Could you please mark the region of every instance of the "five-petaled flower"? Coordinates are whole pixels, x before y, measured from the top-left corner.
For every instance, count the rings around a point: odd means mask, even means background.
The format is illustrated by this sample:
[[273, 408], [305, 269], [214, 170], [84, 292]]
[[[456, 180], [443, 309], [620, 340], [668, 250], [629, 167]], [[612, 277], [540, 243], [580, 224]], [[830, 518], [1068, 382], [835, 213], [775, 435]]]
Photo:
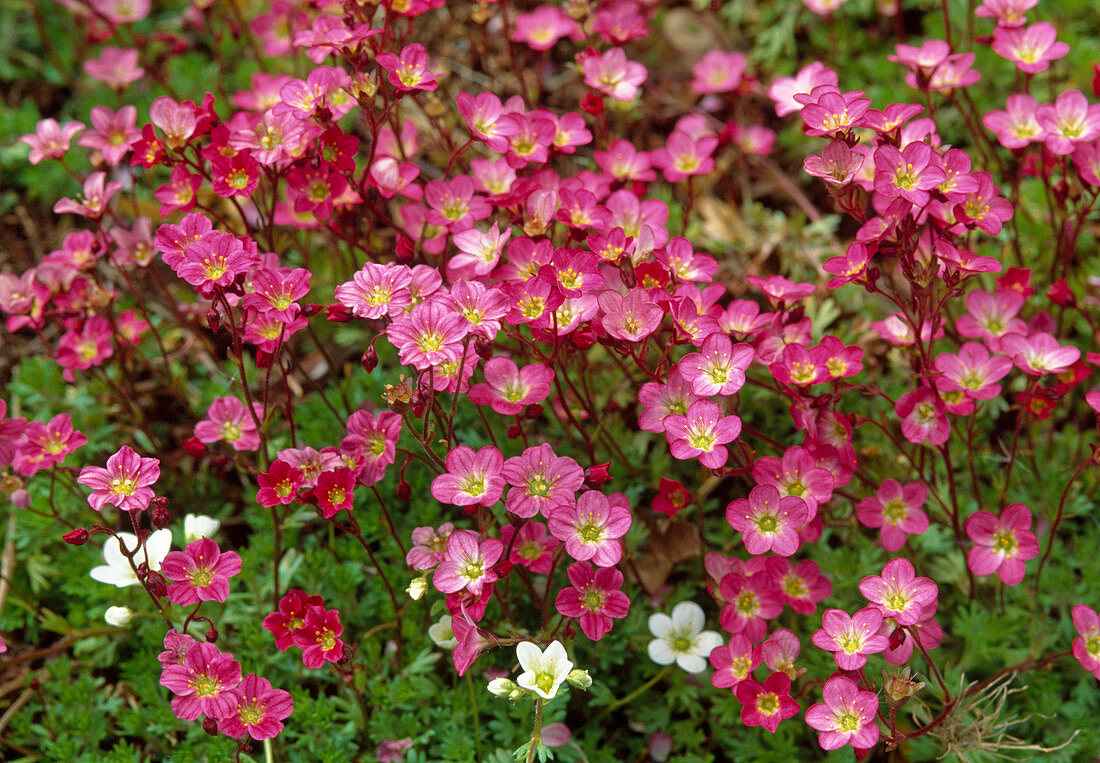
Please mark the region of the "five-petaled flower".
[[171, 601], [185, 606], [204, 601], [224, 602], [229, 595], [229, 578], [241, 572], [241, 560], [237, 552], [220, 550], [217, 543], [208, 537], [189, 543], [184, 551], [175, 551], [168, 553], [162, 564], [162, 572], [167, 579], [172, 581], [168, 587], [168, 596]]
[[160, 477], [159, 459], [141, 457], [128, 446], [124, 446], [107, 460], [106, 467], [87, 466], [82, 469], [77, 481], [93, 490], [87, 501], [98, 512], [109, 502], [125, 511], [146, 510], [155, 493], [150, 486]]
[[681, 668], [690, 673], [699, 673], [706, 668], [706, 659], [714, 649], [722, 645], [722, 638], [717, 632], [704, 630], [705, 616], [701, 607], [693, 601], [683, 601], [674, 607], [670, 616], [663, 613], [655, 613], [649, 617], [648, 626], [655, 639], [648, 644], [648, 652], [651, 659], [659, 665], [668, 665], [674, 662]]
[[818, 741], [824, 750], [835, 750], [849, 743], [857, 751], [872, 748], [879, 738], [879, 730], [875, 720], [879, 706], [879, 700], [874, 692], [860, 690], [856, 683], [844, 676], [835, 676], [827, 681], [823, 689], [824, 702], [816, 704], [807, 709], [805, 719], [807, 724], [820, 732]]
[[967, 560], [970, 569], [977, 575], [988, 575], [994, 572], [1005, 585], [1019, 585], [1025, 576], [1025, 561], [1038, 555], [1040, 548], [1035, 534], [1031, 532], [1032, 516], [1030, 510], [1023, 503], [1014, 503], [1007, 506], [998, 516], [986, 511], [979, 511], [967, 518], [965, 526], [966, 533], [975, 544], [968, 554]]

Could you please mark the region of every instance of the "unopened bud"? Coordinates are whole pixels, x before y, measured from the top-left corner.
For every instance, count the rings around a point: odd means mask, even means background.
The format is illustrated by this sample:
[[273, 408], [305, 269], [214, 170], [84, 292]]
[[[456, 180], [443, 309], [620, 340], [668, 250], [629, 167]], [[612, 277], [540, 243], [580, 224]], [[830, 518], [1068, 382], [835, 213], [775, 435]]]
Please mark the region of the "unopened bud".
[[489, 682], [487, 689], [492, 694], [499, 697], [504, 697], [510, 695], [519, 688], [512, 680], [505, 678], [496, 678]]
[[219, 633], [217, 629], [212, 625], [208, 629], [205, 634], [205, 639], [210, 643], [215, 643], [219, 637]]
[[185, 440], [182, 444], [185, 451], [194, 458], [202, 458], [207, 452], [207, 446], [195, 437], [192, 437]]
[[220, 327], [221, 320], [218, 311], [212, 308], [213, 309], [208, 310], [205, 316], [205, 320], [212, 333], [217, 333]]
[[407, 504], [411, 499], [412, 492], [410, 483], [405, 480], [401, 480], [396, 487], [396, 494], [399, 500]]
[[518, 438], [522, 435], [522, 431], [521, 427], [517, 424], [513, 424], [506, 430], [506, 435], [508, 438], [513, 440]]
[[905, 704], [908, 700], [925, 687], [926, 683], [916, 680], [912, 677], [909, 667], [899, 670], [882, 670], [884, 682], [883, 687], [886, 700], [889, 706], [896, 709]]
[[361, 365], [368, 375], [377, 367], [379, 360], [377, 352], [372, 343], [363, 354], [360, 361]]
[[167, 582], [163, 575], [155, 571], [148, 571], [145, 581], [146, 588], [156, 597], [161, 598], [167, 596]]
[[171, 522], [171, 515], [167, 507], [167, 498], [159, 497], [151, 501], [151, 518], [154, 525], [158, 530], [163, 529]]
[[426, 576], [420, 576], [412, 580], [406, 590], [410, 598], [415, 601], [421, 599], [427, 591], [428, 584]]
[[211, 736], [218, 736], [218, 721], [210, 717], [205, 717], [202, 724], [203, 731]]
[[88, 541], [90, 534], [85, 528], [80, 527], [72, 530], [62, 536], [62, 537], [65, 542], [75, 546], [80, 546]]
[[587, 670], [579, 669], [574, 669], [567, 675], [566, 680], [573, 686], [586, 691], [593, 683], [591, 678]]
[[323, 308], [328, 321], [342, 323], [350, 321], [353, 317], [350, 309], [342, 304], [336, 304], [328, 305]]
[[474, 347], [475, 351], [479, 357], [486, 361], [492, 358], [493, 352], [493, 343], [484, 337], [480, 337], [475, 340]]
[[586, 487], [593, 488], [612, 480], [613, 478], [610, 472], [610, 462], [594, 465], [585, 470], [584, 474]]
[[123, 606], [113, 606], [108, 608], [104, 615], [104, 620], [110, 625], [117, 627], [125, 627], [130, 624], [135, 613], [127, 607]]
[[889, 649], [895, 650], [901, 647], [905, 640], [905, 631], [902, 626], [898, 626], [889, 634]]

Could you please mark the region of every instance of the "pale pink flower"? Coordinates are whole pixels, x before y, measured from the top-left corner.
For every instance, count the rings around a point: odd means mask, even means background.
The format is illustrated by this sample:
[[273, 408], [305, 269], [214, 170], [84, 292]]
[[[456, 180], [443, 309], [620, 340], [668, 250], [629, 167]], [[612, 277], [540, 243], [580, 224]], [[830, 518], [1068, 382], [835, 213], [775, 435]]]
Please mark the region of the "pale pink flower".
[[[479, 541], [478, 534], [467, 530], [460, 530], [451, 533], [447, 540], [447, 547], [445, 560], [439, 564], [433, 578], [434, 585], [441, 593], [453, 593], [465, 589], [475, 596], [480, 595], [484, 587], [496, 580], [497, 576], [492, 568], [504, 551], [503, 543], [499, 539], [489, 538]], [[454, 635], [459, 635], [457, 627]]]
[[824, 750], [835, 750], [849, 743], [855, 750], [868, 750], [877, 743], [880, 733], [875, 721], [879, 707], [879, 701], [875, 692], [860, 690], [856, 683], [844, 676], [835, 676], [827, 681], [823, 688], [824, 702], [816, 704], [807, 709], [805, 716], [806, 724], [819, 731], [819, 743]]
[[548, 442], [525, 449], [521, 455], [507, 459], [502, 466], [502, 476], [511, 487], [506, 497], [505, 503], [508, 510], [520, 517], [527, 518], [540, 514], [547, 518], [553, 509], [572, 505], [576, 491], [584, 484], [584, 472], [574, 459], [556, 455]]
[[255, 401], [252, 405], [255, 421], [242, 402], [237, 397], [227, 396], [215, 400], [207, 410], [207, 418], [195, 425], [194, 434], [201, 442], [210, 443], [223, 440], [239, 451], [249, 451], [259, 449], [260, 439], [255, 420], [262, 422], [264, 415], [263, 405]]
[[921, 509], [927, 498], [927, 489], [922, 483], [914, 482], [903, 485], [895, 479], [886, 479], [878, 489], [876, 495], [864, 499], [857, 505], [856, 516], [860, 523], [867, 527], [880, 529], [880, 536], [886, 551], [895, 552], [905, 545], [908, 536], [922, 533], [929, 528], [929, 519]]
[[79, 132], [84, 129], [85, 125], [79, 122], [73, 121], [66, 122], [63, 127], [54, 119], [50, 118], [37, 122], [35, 133], [21, 136], [20, 141], [28, 145], [31, 149], [28, 159], [33, 166], [45, 159], [61, 159], [69, 149], [71, 140]]
[[1033, 376], [1041, 376], [1045, 374], [1059, 374], [1065, 372], [1080, 359], [1080, 350], [1072, 345], [1062, 346], [1054, 336], [1045, 332], [1036, 332], [1026, 336], [1018, 334], [1011, 334], [1001, 338], [1001, 349], [1011, 357], [1016, 367]]
[[734, 91], [740, 85], [746, 64], [746, 57], [743, 53], [712, 50], [705, 54], [692, 68], [693, 78], [691, 85], [695, 93], [700, 95]]
[[1015, 63], [1019, 71], [1032, 74], [1048, 69], [1051, 60], [1066, 56], [1070, 50], [1068, 44], [1056, 41], [1057, 31], [1053, 24], [1046, 22], [1040, 22], [1027, 27], [1013, 27], [997, 26], [994, 31], [992, 46], [993, 51], [1002, 57]]
[[1019, 585], [1025, 576], [1025, 561], [1038, 555], [1040, 548], [1035, 534], [1031, 532], [1032, 516], [1030, 511], [1024, 504], [1014, 503], [1006, 506], [999, 516], [985, 511], [978, 511], [967, 518], [965, 528], [967, 535], [975, 544], [968, 554], [968, 566], [977, 575], [988, 575], [994, 572], [1005, 585]]
[[108, 45], [102, 49], [98, 58], [86, 60], [83, 65], [83, 69], [88, 76], [105, 84], [113, 90], [122, 91], [130, 84], [142, 78], [145, 74], [145, 70], [138, 65], [138, 51], [134, 49], [122, 49]]
[[223, 718], [233, 712], [238, 702], [237, 688], [241, 679], [241, 667], [232, 655], [220, 652], [215, 645], [207, 642], [198, 642], [188, 647], [182, 664], [171, 664], [163, 668], [159, 683], [177, 695], [171, 702], [173, 711], [181, 720], [193, 721], [203, 714], [215, 720]]
[[802, 110], [803, 106], [794, 96], [809, 93], [815, 88], [821, 85], [829, 85], [836, 88], [838, 84], [837, 74], [819, 61], [815, 61], [798, 71], [795, 77], [787, 77], [778, 79], [769, 87], [768, 96], [775, 102], [777, 116], [782, 117]]
[[551, 511], [548, 520], [548, 527], [551, 534], [565, 544], [567, 553], [577, 561], [591, 561], [599, 567], [610, 567], [618, 563], [622, 554], [620, 539], [631, 526], [631, 515], [628, 507], [618, 503], [612, 504], [605, 495], [594, 489], [583, 493], [573, 506], [562, 506]]
[[691, 384], [692, 392], [702, 397], [708, 397], [714, 395], [733, 395], [745, 384], [745, 372], [752, 363], [754, 352], [752, 346], [744, 343], [733, 344], [727, 335], [721, 332], [716, 332], [707, 337], [703, 342], [698, 353], [690, 353], [682, 358], [678, 367], [683, 378]]
[[1025, 94], [1013, 94], [1006, 99], [1005, 110], [992, 110], [983, 115], [983, 123], [986, 128], [996, 133], [1001, 146], [1012, 149], [1025, 148], [1029, 143], [1043, 141], [1044, 130], [1037, 120], [1036, 115], [1038, 104], [1032, 96]]
[[504, 460], [500, 451], [492, 446], [486, 446], [475, 452], [471, 447], [461, 445], [452, 449], [446, 456], [446, 471], [434, 479], [431, 486], [431, 495], [441, 502], [459, 506], [481, 505], [490, 507], [501, 498], [505, 482], [501, 472]]
[[725, 444], [734, 441], [741, 432], [741, 419], [733, 415], [723, 416], [718, 404], [707, 399], [701, 399], [692, 403], [684, 415], [670, 415], [664, 419], [664, 431], [673, 457], [683, 460], [697, 458], [705, 468], [716, 469], [724, 465], [729, 456]]
[[1085, 96], [1079, 90], [1067, 90], [1060, 93], [1053, 104], [1042, 104], [1035, 110], [1035, 119], [1044, 131], [1042, 138], [1047, 148], [1056, 155], [1070, 155], [1078, 144], [1087, 143], [1100, 136], [1100, 104], [1089, 104]]
[[647, 80], [647, 71], [642, 64], [627, 60], [625, 53], [621, 48], [616, 47], [599, 54], [584, 57], [580, 62], [585, 84], [616, 100], [631, 101], [636, 97], [639, 87]]
[[798, 529], [809, 519], [809, 511], [805, 502], [800, 498], [792, 496], [781, 496], [778, 490], [770, 485], [758, 485], [751, 490], [748, 499], [737, 499], [727, 504], [726, 519], [733, 529], [742, 533], [742, 540], [749, 554], [758, 555], [770, 552], [786, 557], [796, 552], [800, 544]]
[[938, 597], [938, 587], [931, 579], [916, 576], [912, 563], [901, 556], [890, 560], [884, 565], [881, 576], [869, 576], [862, 579], [859, 585], [860, 592], [885, 616], [893, 618], [899, 625], [906, 626], [915, 624], [920, 619], [924, 608], [936, 602]]
[[159, 459], [141, 457], [128, 446], [124, 446], [107, 459], [106, 468], [85, 466], [76, 481], [93, 489], [87, 501], [98, 512], [109, 502], [125, 511], [141, 510], [146, 509], [155, 494], [150, 486], [160, 477]]

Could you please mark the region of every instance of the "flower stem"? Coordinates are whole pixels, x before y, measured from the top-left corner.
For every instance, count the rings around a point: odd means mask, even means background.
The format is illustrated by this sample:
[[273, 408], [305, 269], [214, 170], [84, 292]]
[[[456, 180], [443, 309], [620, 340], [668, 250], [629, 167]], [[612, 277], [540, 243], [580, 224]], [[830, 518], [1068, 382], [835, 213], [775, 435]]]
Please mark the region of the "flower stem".
[[535, 700], [535, 715], [534, 724], [531, 741], [528, 750], [526, 758], [526, 763], [532, 763], [535, 759], [536, 751], [541, 743], [541, 732], [543, 717], [543, 707], [545, 700], [538, 696]]

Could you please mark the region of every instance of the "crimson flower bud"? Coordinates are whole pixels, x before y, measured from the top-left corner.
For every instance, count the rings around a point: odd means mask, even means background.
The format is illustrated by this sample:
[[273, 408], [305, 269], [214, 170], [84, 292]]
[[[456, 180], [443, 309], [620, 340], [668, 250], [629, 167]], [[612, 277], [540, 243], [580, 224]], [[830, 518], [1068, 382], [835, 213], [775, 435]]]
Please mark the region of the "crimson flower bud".
[[492, 569], [496, 573], [498, 578], [504, 578], [509, 574], [514, 565], [510, 560], [502, 560], [495, 565], [494, 565]]
[[903, 645], [905, 638], [905, 632], [903, 627], [899, 626], [892, 631], [889, 637], [888, 643], [891, 650], [896, 650]]
[[353, 317], [350, 309], [342, 304], [336, 304], [328, 305], [323, 308], [327, 321], [342, 323], [350, 321]]
[[478, 356], [484, 360], [488, 360], [492, 358], [493, 352], [493, 343], [484, 337], [480, 337], [475, 340], [474, 349]]
[[379, 360], [377, 352], [372, 343], [363, 354], [360, 361], [361, 365], [368, 375], [377, 367]]
[[523, 417], [530, 420], [536, 419], [543, 413], [543, 406], [540, 404], [534, 403], [526, 406]]
[[205, 635], [206, 640], [211, 643], [215, 643], [217, 641], [219, 634], [216, 628], [212, 624], [206, 632]]
[[203, 731], [211, 736], [218, 736], [218, 722], [216, 719], [209, 717], [205, 717], [202, 724]]
[[257, 352], [256, 359], [256, 364], [257, 368], [265, 369], [270, 367], [274, 356], [270, 353], [262, 350]]
[[90, 533], [83, 526], [72, 530], [62, 536], [65, 542], [75, 546], [83, 545], [89, 539]]
[[325, 307], [324, 305], [312, 303], [308, 303], [300, 306], [299, 317], [310, 318], [322, 311]]
[[167, 582], [163, 575], [155, 571], [148, 571], [145, 581], [146, 588], [156, 597], [161, 598], [167, 596]]
[[610, 473], [610, 461], [605, 463], [593, 465], [584, 471], [585, 480], [584, 485], [588, 488], [594, 488], [613, 479]]
[[402, 264], [410, 262], [413, 258], [415, 254], [415, 246], [411, 240], [404, 236], [398, 236], [395, 247], [395, 258], [397, 262]]
[[580, 350], [586, 350], [593, 346], [597, 340], [595, 332], [589, 329], [574, 332], [571, 336], [572, 345]]
[[510, 439], [516, 439], [520, 437], [522, 433], [522, 430], [518, 424], [513, 424], [506, 430], [506, 436]]
[[171, 521], [171, 514], [165, 505], [153, 505], [151, 512], [151, 518], [154, 525], [157, 529], [164, 529]]
[[196, 438], [192, 437], [184, 441], [182, 445], [185, 451], [194, 458], [201, 458], [205, 456], [207, 452], [207, 446]]
[[205, 316], [205, 319], [208, 326], [213, 333], [217, 333], [220, 327], [221, 320], [217, 310], [212, 308], [213, 309], [208, 310]]
[[1091, 82], [1093, 93], [1100, 99], [1100, 64], [1095, 63], [1093, 64], [1094, 70], [1094, 76]]
[[410, 483], [405, 480], [401, 480], [396, 487], [396, 494], [399, 500], [407, 504], [411, 499], [412, 492]]
[[604, 101], [601, 96], [592, 92], [588, 92], [582, 99], [580, 103], [581, 109], [592, 115], [598, 116], [604, 112]]

